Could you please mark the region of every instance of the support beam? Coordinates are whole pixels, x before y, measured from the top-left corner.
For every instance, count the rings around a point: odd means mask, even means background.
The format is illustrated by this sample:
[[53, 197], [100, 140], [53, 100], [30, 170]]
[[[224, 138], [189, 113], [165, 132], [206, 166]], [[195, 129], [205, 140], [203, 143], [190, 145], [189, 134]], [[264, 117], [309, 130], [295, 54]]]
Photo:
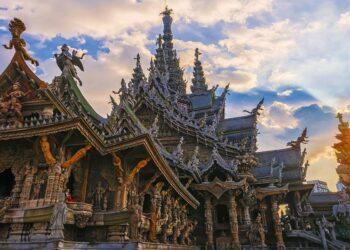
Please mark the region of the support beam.
[[213, 250], [214, 248], [213, 226], [213, 208], [211, 200], [209, 193], [205, 198], [205, 202], [204, 206], [205, 208], [205, 217], [206, 221], [205, 223], [206, 227], [207, 241], [207, 250]]
[[272, 216], [274, 227], [275, 232], [276, 244], [278, 250], [284, 250], [286, 249], [283, 238], [282, 229], [279, 213], [279, 209], [278, 200], [276, 196], [272, 196], [271, 199], [271, 204]]
[[239, 232], [237, 216], [237, 206], [235, 198], [235, 192], [231, 192], [230, 194], [229, 207], [229, 214], [231, 231], [232, 239], [232, 249], [237, 250], [241, 249], [240, 241], [239, 236]]

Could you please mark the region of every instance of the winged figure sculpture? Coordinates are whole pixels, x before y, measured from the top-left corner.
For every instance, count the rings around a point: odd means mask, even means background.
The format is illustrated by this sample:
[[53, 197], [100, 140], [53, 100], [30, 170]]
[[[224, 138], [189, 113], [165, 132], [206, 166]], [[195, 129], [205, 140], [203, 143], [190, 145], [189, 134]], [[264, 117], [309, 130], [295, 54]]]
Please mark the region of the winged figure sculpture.
[[58, 66], [61, 70], [63, 75], [66, 76], [67, 74], [71, 74], [74, 78], [78, 80], [80, 86], [82, 86], [82, 82], [77, 73], [77, 71], [75, 67], [76, 66], [82, 71], [84, 71], [84, 68], [81, 60], [82, 60], [85, 54], [84, 52], [81, 56], [77, 56], [77, 52], [78, 51], [74, 50], [70, 54], [69, 47], [65, 44], [64, 43], [61, 47], [61, 53], [59, 54], [55, 54], [56, 62]]

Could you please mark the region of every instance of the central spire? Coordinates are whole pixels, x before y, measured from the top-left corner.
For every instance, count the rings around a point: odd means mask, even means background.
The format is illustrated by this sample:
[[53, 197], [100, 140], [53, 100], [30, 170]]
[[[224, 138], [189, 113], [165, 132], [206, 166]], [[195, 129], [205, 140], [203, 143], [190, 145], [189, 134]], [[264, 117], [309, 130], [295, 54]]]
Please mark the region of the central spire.
[[165, 34], [169, 34], [173, 33], [171, 31], [171, 25], [173, 20], [171, 16], [171, 15], [173, 12], [173, 10], [172, 9], [168, 9], [167, 5], [162, 13], [161, 11], [161, 15], [163, 15], [163, 23], [164, 27], [163, 32]]
[[176, 54], [176, 50], [173, 49], [173, 37], [171, 27], [173, 20], [172, 16], [173, 10], [166, 7], [164, 11], [159, 14], [163, 16], [162, 18], [163, 22], [163, 35], [159, 35], [156, 43], [158, 47], [156, 50], [155, 61], [155, 66], [160, 74], [168, 74], [169, 78], [167, 84], [169, 88], [174, 91], [171, 93], [177, 92], [181, 95], [186, 95], [186, 83], [183, 78], [183, 71], [180, 66], [179, 61]]

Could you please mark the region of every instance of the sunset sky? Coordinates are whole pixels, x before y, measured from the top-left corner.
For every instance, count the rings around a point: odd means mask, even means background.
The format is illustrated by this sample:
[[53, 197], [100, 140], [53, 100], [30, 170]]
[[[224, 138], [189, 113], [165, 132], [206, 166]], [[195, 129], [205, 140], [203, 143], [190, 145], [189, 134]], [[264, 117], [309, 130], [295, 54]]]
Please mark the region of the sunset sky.
[[[185, 77], [190, 82], [194, 57], [194, 50], [197, 46], [202, 53], [201, 59], [205, 69], [207, 81], [210, 87], [219, 84], [222, 88], [230, 81], [231, 93], [227, 101], [226, 117], [245, 115], [241, 110], [253, 108], [264, 96], [265, 100], [264, 111], [259, 122], [259, 150], [283, 148], [288, 141], [296, 139], [305, 127], [308, 127], [310, 142], [306, 145], [311, 165], [306, 179], [321, 179], [327, 181], [333, 191], [338, 179], [335, 170], [337, 164], [332, 147], [337, 131], [336, 111], [343, 111], [346, 119], [350, 121], [350, 0], [232, 0], [228, 1], [216, 0], [169, 0], [168, 4], [174, 11], [174, 21], [173, 26], [174, 44], [186, 73]], [[155, 40], [158, 34], [162, 32], [162, 22], [159, 13], [166, 7], [163, 0], [82, 0], [68, 1], [46, 0], [0, 0], [0, 43], [5, 44], [11, 39], [7, 27], [10, 18], [17, 17], [25, 22], [27, 30], [24, 36], [30, 53], [40, 61], [40, 67], [34, 69], [41, 78], [50, 83], [55, 75], [59, 75], [60, 71], [54, 60], [53, 55], [63, 43], [86, 52], [87, 56], [83, 60], [85, 72], [79, 72], [83, 84], [82, 91], [94, 108], [104, 117], [110, 112], [109, 97], [110, 91], [119, 89], [121, 79], [130, 80], [136, 54], [140, 52], [144, 73], [148, 75], [149, 62], [156, 48]], [[14, 52], [1, 48], [0, 72], [4, 70]], [[219, 87], [218, 94], [223, 90]]]

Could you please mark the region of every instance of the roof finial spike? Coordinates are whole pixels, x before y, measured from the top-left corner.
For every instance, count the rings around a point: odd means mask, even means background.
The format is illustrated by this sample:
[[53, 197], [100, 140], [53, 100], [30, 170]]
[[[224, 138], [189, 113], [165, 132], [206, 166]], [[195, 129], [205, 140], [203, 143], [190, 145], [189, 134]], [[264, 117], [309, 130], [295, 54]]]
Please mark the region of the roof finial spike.
[[206, 80], [204, 74], [203, 68], [200, 60], [199, 59], [199, 55], [201, 55], [198, 48], [196, 48], [195, 51], [195, 57], [193, 74], [191, 90], [193, 93], [196, 92], [206, 91], [207, 89]]
[[139, 66], [140, 66], [140, 56], [138, 52], [136, 58], [134, 58], [136, 61], [136, 65]]
[[287, 146], [289, 146], [293, 148], [299, 148], [301, 144], [305, 144], [308, 143], [307, 128], [307, 126], [303, 131], [301, 135], [301, 136], [298, 137], [297, 140], [293, 140], [287, 143]]
[[195, 51], [195, 61], [199, 61], [199, 55], [201, 55], [201, 53], [200, 53], [198, 48], [196, 48]]
[[24, 39], [22, 37], [21, 39], [21, 34], [26, 30], [26, 26], [25, 25], [20, 19], [16, 18], [15, 18], [9, 22], [9, 31], [10, 31], [12, 35], [12, 39], [10, 40], [8, 45], [6, 44], [2, 46], [7, 49], [11, 49], [13, 48], [18, 52], [22, 54], [23, 58], [27, 61], [29, 61], [36, 66], [39, 66], [39, 62], [28, 53], [25, 47], [26, 47], [26, 43]]

